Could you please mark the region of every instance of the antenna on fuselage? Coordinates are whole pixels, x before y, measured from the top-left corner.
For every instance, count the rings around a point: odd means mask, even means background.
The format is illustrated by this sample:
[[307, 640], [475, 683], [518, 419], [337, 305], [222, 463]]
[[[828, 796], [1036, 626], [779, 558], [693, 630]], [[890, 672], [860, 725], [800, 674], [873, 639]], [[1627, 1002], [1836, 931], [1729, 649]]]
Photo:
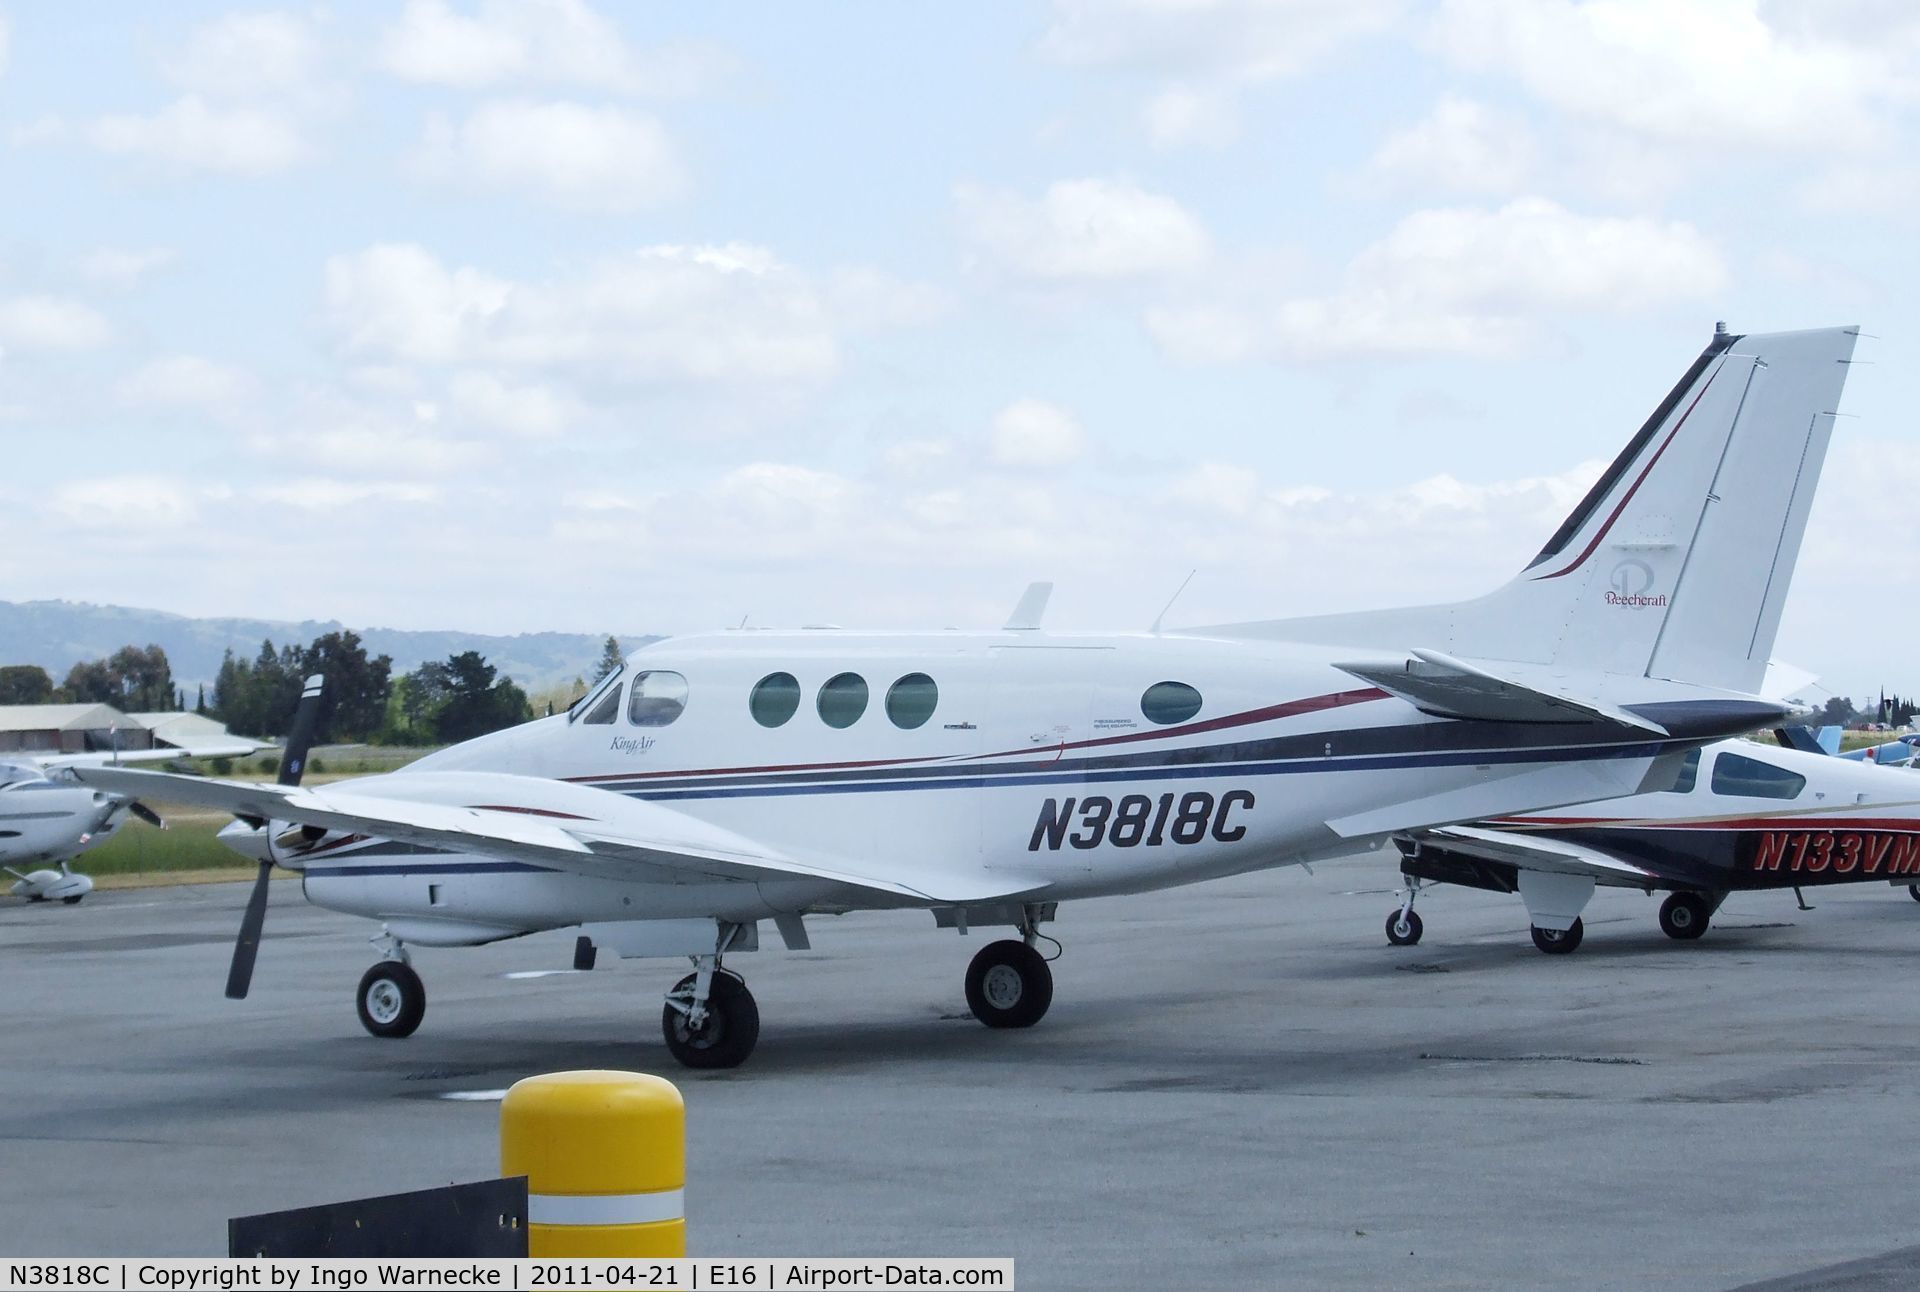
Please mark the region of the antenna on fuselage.
[[1149, 632], [1154, 635], [1160, 635], [1164, 618], [1182, 594], [1197, 572], [1197, 567], [1192, 569], [1176, 590], [1154, 621]]

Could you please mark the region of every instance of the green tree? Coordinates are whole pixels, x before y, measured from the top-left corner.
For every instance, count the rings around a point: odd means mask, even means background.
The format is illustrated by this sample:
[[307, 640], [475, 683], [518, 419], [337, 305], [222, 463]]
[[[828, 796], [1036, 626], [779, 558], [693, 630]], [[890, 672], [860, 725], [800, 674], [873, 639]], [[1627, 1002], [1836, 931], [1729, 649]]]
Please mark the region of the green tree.
[[317, 638], [300, 653], [299, 679], [318, 673], [325, 678], [317, 741], [365, 740], [375, 735], [382, 727], [391, 686], [391, 659], [386, 654], [370, 660], [356, 632], [329, 633]]
[[52, 702], [54, 696], [54, 688], [51, 676], [42, 668], [36, 665], [0, 666], [0, 704], [10, 705], [41, 704]]
[[68, 674], [63, 688], [74, 702], [108, 704], [129, 712], [169, 711], [175, 707], [176, 695], [169, 663], [163, 649], [159, 645], [151, 644], [144, 648], [125, 645], [107, 659], [76, 663]]
[[617, 636], [609, 635], [606, 639], [593, 681], [597, 682], [622, 666], [625, 661]]
[[447, 693], [435, 720], [436, 735], [442, 742], [455, 743], [526, 721], [533, 716], [524, 692], [509, 679], [498, 677], [496, 669], [477, 652], [468, 651], [450, 656], [445, 665]]

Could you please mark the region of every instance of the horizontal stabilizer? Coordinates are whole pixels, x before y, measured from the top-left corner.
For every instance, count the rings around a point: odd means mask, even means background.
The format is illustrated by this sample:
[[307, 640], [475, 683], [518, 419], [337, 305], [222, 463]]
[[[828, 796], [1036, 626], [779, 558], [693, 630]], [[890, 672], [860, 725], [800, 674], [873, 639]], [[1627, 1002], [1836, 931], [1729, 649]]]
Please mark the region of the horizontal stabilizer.
[[1555, 722], [1602, 723], [1661, 736], [1670, 734], [1667, 728], [1591, 695], [1580, 695], [1558, 680], [1540, 675], [1545, 672], [1508, 664], [1492, 665], [1458, 659], [1433, 650], [1413, 649], [1409, 659], [1339, 663], [1335, 666], [1392, 694], [1434, 716], [1474, 720], [1537, 723]]

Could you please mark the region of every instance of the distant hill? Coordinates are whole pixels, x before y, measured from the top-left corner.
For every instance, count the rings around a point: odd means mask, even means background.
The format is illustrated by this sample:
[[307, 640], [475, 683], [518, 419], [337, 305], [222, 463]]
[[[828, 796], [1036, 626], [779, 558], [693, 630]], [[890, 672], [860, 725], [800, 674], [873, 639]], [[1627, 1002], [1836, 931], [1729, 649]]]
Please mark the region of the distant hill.
[[[194, 618], [153, 610], [60, 601], [0, 602], [0, 664], [40, 664], [58, 684], [75, 662], [103, 658], [123, 646], [156, 643], [166, 651], [176, 683], [187, 690], [190, 703], [195, 686], [214, 681], [225, 650], [252, 660], [264, 640], [303, 645], [328, 632], [343, 631], [346, 626], [336, 621], [291, 622], [233, 618]], [[605, 635], [547, 632], [503, 636], [447, 630], [411, 631], [377, 628], [356, 628], [370, 656], [390, 655], [396, 676], [430, 660], [473, 649], [525, 688], [536, 690], [591, 675], [602, 650]], [[619, 632], [622, 648], [629, 652], [659, 638]]]

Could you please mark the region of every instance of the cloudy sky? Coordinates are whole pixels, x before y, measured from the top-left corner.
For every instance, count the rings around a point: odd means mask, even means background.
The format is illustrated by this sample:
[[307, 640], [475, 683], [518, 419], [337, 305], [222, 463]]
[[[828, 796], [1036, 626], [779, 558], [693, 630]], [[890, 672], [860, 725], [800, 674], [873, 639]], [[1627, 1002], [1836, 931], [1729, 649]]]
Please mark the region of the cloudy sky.
[[997, 625], [1030, 578], [1057, 580], [1053, 626], [1144, 628], [1192, 568], [1175, 622], [1282, 615], [1473, 595], [1515, 571], [1725, 318], [1739, 332], [1861, 322], [1863, 341], [1779, 649], [1841, 691], [1920, 687], [1909, 644], [1920, 637], [1920, 252], [1920, 8], [1901, 0], [1046, 0], [992, 5], [589, 5], [579, 0], [443, 0], [273, 8], [0, 2], [0, 595], [418, 628], [674, 632], [731, 624]]

